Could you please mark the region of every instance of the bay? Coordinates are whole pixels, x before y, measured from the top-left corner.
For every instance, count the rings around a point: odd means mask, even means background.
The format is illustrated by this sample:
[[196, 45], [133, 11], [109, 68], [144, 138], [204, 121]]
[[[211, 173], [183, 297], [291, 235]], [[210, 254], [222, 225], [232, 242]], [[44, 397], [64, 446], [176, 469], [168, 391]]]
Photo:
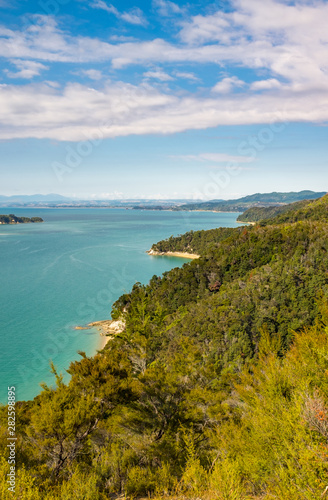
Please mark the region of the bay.
[[32, 399], [40, 392], [40, 383], [53, 384], [54, 378], [49, 369], [49, 360], [53, 361], [58, 371], [68, 380], [68, 375], [65, 371], [73, 360], [79, 359], [78, 351], [84, 351], [89, 356], [94, 355], [100, 347], [101, 339], [98, 330], [74, 330], [75, 326], [110, 318], [111, 305], [123, 293], [129, 292], [135, 282], [147, 283], [154, 274], [159, 275], [188, 261], [182, 258], [149, 256], [145, 253], [153, 243], [173, 235], [182, 234], [190, 230], [209, 229], [217, 227], [237, 227], [236, 214], [228, 213], [152, 211], [113, 209], [41, 209], [5, 208], [1, 212], [30, 217], [39, 216], [46, 222], [38, 224], [0, 225], [0, 299], [1, 303], [0, 330], [1, 340], [0, 363], [0, 403], [6, 403], [7, 386], [15, 386], [18, 401]]

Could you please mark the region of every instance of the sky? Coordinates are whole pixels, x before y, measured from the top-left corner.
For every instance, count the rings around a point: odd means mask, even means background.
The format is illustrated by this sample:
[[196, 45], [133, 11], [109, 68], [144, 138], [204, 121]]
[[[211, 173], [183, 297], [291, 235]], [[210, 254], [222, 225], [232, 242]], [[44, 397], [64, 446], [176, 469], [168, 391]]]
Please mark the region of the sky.
[[215, 1], [115, 0], [0, 0], [0, 195], [57, 193], [65, 196], [89, 199], [155, 198], [160, 199], [231, 199], [258, 192], [311, 190], [328, 192], [327, 159], [328, 119], [328, 2], [316, 0], [221, 0]]

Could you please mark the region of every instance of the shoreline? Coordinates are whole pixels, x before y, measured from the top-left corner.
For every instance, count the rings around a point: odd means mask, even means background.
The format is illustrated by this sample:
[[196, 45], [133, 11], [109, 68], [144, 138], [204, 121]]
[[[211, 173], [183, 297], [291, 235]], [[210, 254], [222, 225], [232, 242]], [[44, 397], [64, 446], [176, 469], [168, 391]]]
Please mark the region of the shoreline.
[[182, 258], [191, 259], [196, 259], [200, 258], [200, 255], [191, 253], [183, 252], [170, 252], [172, 251], [166, 252], [161, 252], [150, 249], [146, 252], [148, 255], [155, 256], [170, 256]]
[[100, 333], [100, 343], [99, 341], [100, 346], [97, 351], [104, 349], [109, 340], [113, 339], [115, 335], [124, 331], [125, 326], [125, 322], [121, 320], [100, 320], [102, 321], [97, 321], [89, 323], [85, 326], [77, 326], [73, 329], [78, 330], [88, 330], [92, 328], [96, 328]]
[[102, 350], [103, 350], [111, 338], [109, 336], [101, 335], [100, 336], [99, 348], [97, 350], [101, 351]]
[[251, 225], [256, 225], [257, 223], [258, 222], [244, 221], [240, 221], [236, 220], [236, 222], [244, 225], [246, 224]]
[[[97, 329], [99, 333], [99, 347], [97, 348], [97, 352], [102, 351], [106, 346], [109, 341], [114, 338], [115, 335], [123, 332], [125, 328], [125, 321], [122, 319], [114, 320], [110, 320], [106, 319], [108, 320], [93, 321], [84, 326], [80, 326], [78, 325], [73, 328], [76, 330], [89, 330], [93, 328]], [[156, 252], [151, 249], [145, 253], [149, 255], [160, 256], [170, 256], [187, 259], [199, 259], [201, 255], [184, 252]]]

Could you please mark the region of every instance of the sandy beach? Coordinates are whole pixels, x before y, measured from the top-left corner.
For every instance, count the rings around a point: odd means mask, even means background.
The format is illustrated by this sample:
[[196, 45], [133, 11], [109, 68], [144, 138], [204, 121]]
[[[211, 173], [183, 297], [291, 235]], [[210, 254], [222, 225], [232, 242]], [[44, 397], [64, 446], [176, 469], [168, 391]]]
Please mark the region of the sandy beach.
[[125, 326], [124, 321], [120, 320], [104, 320], [100, 321], [92, 322], [85, 326], [76, 326], [75, 329], [78, 330], [86, 330], [92, 328], [96, 328], [100, 333], [100, 342], [98, 350], [102, 350], [106, 345], [109, 340], [113, 338], [116, 334], [120, 333], [124, 330]]
[[248, 222], [244, 221], [243, 223], [243, 221], [239, 221], [237, 220], [236, 222], [241, 224], [244, 225], [248, 225], [246, 224], [250, 225], [254, 225], [257, 223], [255, 222]]
[[158, 252], [151, 249], [148, 252], [147, 250], [148, 255], [157, 256], [172, 256], [176, 257], [192, 259], [196, 259], [200, 258], [200, 255], [191, 253], [181, 252]]
[[104, 349], [106, 345], [108, 342], [112, 337], [108, 336], [100, 335], [100, 340], [99, 349], [97, 350], [101, 350]]

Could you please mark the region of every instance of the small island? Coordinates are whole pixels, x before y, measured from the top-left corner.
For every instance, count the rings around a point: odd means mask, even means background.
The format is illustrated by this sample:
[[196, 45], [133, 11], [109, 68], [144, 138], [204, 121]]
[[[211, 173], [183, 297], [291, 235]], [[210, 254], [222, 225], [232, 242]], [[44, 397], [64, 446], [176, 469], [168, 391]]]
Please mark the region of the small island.
[[30, 218], [26, 217], [18, 217], [12, 214], [8, 214], [10, 215], [0, 215], [0, 224], [13, 224], [32, 223], [36, 223], [43, 222], [43, 219], [39, 217], [34, 217]]

